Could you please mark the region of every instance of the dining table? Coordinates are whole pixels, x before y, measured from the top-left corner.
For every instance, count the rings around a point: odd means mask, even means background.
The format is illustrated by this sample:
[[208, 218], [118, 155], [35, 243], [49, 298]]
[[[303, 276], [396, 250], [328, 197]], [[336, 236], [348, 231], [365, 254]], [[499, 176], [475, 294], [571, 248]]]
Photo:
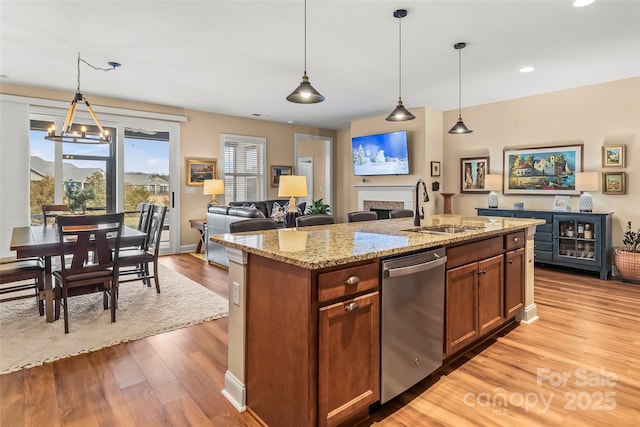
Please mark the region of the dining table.
[[[54, 300], [52, 270], [52, 258], [54, 257], [73, 252], [74, 241], [65, 242], [61, 251], [59, 236], [57, 227], [39, 226], [22, 226], [13, 228], [10, 246], [10, 250], [15, 251], [18, 259], [38, 257], [44, 259], [44, 268], [45, 272], [44, 283], [44, 293], [46, 321], [49, 323], [54, 321], [54, 315], [53, 304]], [[123, 226], [120, 246], [123, 247], [142, 245], [146, 237], [146, 233], [131, 227]]]

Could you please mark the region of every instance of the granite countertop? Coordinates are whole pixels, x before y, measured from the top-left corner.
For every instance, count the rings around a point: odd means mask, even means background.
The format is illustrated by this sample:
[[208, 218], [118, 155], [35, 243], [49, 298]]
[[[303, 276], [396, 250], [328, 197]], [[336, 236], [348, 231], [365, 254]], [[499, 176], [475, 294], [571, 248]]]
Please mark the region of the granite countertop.
[[[422, 220], [420, 227], [414, 227], [412, 218], [406, 218], [315, 226], [309, 227], [214, 235], [209, 237], [213, 242], [311, 270], [335, 266], [449, 244], [482, 237], [496, 235], [545, 223], [544, 220], [524, 218], [491, 217], [492, 224], [487, 216], [434, 215]], [[445, 235], [415, 232], [426, 227], [444, 226], [471, 227], [475, 229], [468, 231]]]

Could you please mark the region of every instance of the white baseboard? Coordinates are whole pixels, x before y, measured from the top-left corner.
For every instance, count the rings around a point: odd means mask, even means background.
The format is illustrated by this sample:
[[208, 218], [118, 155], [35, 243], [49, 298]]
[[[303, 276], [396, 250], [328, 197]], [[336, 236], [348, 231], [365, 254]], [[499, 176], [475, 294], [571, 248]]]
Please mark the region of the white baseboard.
[[222, 391], [223, 396], [230, 401], [233, 406], [240, 412], [244, 412], [246, 409], [246, 388], [244, 384], [234, 376], [231, 372], [227, 370], [225, 374], [225, 387]]
[[195, 251], [197, 244], [192, 244], [190, 245], [181, 245], [180, 248], [180, 253], [196, 252]]
[[516, 315], [516, 320], [522, 323], [526, 324], [530, 324], [539, 319], [539, 317], [537, 314], [537, 308], [536, 304], [532, 304]]

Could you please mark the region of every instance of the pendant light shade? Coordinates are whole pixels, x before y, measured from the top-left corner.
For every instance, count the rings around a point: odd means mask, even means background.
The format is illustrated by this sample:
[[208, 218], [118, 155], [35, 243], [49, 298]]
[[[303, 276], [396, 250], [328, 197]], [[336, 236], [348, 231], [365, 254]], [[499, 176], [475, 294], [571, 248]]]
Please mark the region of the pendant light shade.
[[406, 121], [415, 119], [415, 116], [408, 111], [403, 105], [401, 97], [401, 89], [402, 67], [401, 68], [402, 60], [401, 48], [402, 46], [402, 42], [401, 19], [407, 16], [407, 10], [403, 9], [398, 9], [393, 12], [393, 16], [398, 19], [399, 25], [399, 83], [398, 87], [399, 95], [396, 108], [387, 116], [385, 120], [390, 121]]
[[453, 134], [463, 134], [472, 133], [473, 131], [467, 127], [464, 123], [462, 119], [461, 112], [461, 50], [466, 47], [466, 42], [455, 43], [454, 48], [458, 50], [459, 58], [459, 115], [457, 123], [447, 132]]
[[307, 32], [307, 13], [306, 0], [304, 2], [304, 71], [300, 85], [289, 95], [285, 98], [290, 102], [306, 104], [318, 103], [324, 101], [325, 97], [320, 94], [310, 83], [307, 74], [306, 54]]

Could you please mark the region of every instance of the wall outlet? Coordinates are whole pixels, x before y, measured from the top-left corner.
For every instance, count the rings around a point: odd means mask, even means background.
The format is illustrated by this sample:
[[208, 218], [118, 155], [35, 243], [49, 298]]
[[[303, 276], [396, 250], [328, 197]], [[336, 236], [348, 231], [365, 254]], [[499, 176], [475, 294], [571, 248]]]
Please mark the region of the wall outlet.
[[240, 306], [240, 284], [236, 282], [232, 282], [232, 301], [235, 305]]
[[195, 187], [187, 186], [185, 192], [187, 194], [195, 194]]

